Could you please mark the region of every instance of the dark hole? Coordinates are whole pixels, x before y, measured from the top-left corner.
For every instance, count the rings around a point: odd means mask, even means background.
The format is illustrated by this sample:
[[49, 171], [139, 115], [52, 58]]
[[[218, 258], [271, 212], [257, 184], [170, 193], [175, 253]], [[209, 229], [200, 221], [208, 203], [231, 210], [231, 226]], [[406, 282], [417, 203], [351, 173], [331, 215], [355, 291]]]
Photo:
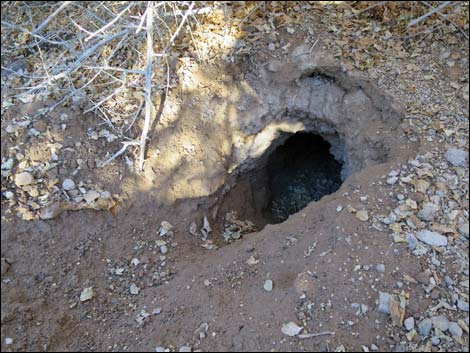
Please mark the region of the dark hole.
[[268, 155], [261, 157], [257, 168], [241, 176], [234, 187], [225, 195], [219, 209], [222, 220], [227, 213], [235, 211], [239, 220], [248, 220], [254, 223], [257, 229], [261, 229], [268, 223], [275, 224], [286, 220], [290, 215], [299, 211], [312, 201], [318, 201], [324, 196], [335, 192], [342, 185], [341, 172], [342, 166], [330, 152], [330, 144], [318, 135], [310, 133], [297, 133], [290, 136], [283, 145], [278, 147]]
[[312, 201], [318, 201], [324, 196], [335, 192], [341, 185], [341, 170], [342, 166], [333, 156], [330, 152], [330, 144], [318, 135], [306, 133], [297, 133], [288, 139], [286, 143], [276, 149], [269, 157], [267, 167], [269, 198], [265, 214], [272, 223], [279, 223], [285, 220], [291, 215], [299, 211]]

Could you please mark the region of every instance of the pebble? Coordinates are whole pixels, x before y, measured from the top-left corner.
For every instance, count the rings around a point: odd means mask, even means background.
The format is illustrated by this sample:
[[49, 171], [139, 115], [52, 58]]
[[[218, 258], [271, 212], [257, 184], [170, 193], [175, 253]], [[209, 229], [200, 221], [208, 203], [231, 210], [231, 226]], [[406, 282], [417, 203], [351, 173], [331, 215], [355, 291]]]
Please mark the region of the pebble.
[[19, 186], [23, 186], [30, 185], [32, 182], [33, 184], [34, 179], [32, 174], [28, 172], [21, 172], [23, 173], [16, 174], [15, 177], [15, 183], [19, 188]]
[[387, 184], [392, 185], [394, 185], [398, 180], [399, 179], [395, 176], [396, 177], [391, 177], [386, 180]]
[[390, 310], [389, 306], [391, 298], [391, 295], [387, 293], [381, 292], [379, 292], [379, 304], [378, 311], [386, 314], [390, 314]]
[[179, 350], [179, 352], [191, 352], [191, 347], [187, 346], [182, 346]]
[[431, 338], [431, 342], [433, 346], [438, 346], [440, 343], [441, 342], [439, 337], [435, 337], [435, 336]]
[[168, 249], [166, 245], [162, 245], [160, 248], [160, 250], [161, 254], [165, 255], [168, 251]]
[[445, 316], [439, 315], [440, 316], [435, 316], [431, 318], [432, 323], [434, 328], [436, 328], [444, 332], [445, 331], [447, 331], [449, 327], [449, 322], [447, 318]]
[[155, 348], [155, 352], [157, 352], [162, 353], [166, 351], [167, 350], [163, 347], [159, 346]]
[[418, 213], [418, 218], [425, 221], [431, 221], [435, 218], [435, 214], [438, 212], [439, 208], [438, 206], [432, 203], [426, 203], [423, 207]]
[[417, 240], [415, 236], [413, 234], [409, 233], [406, 235], [406, 239], [408, 246], [408, 247], [411, 251], [415, 250], [415, 249], [417, 245]]
[[293, 322], [291, 322], [282, 325], [281, 332], [286, 335], [292, 337], [296, 336], [301, 332], [303, 328], [299, 326]]
[[459, 225], [458, 229], [461, 234], [467, 238], [469, 238], [469, 222], [467, 222]]
[[384, 273], [385, 271], [385, 265], [383, 264], [377, 264], [376, 267], [376, 271], [379, 273]]
[[75, 184], [73, 180], [71, 179], [65, 179], [62, 184], [62, 188], [67, 191], [69, 191], [75, 189]]
[[415, 323], [414, 318], [412, 317], [407, 318], [404, 322], [404, 325], [407, 330], [410, 331], [414, 329]]
[[264, 283], [263, 287], [265, 291], [270, 292], [273, 290], [273, 281], [271, 280], [266, 280]]
[[139, 293], [140, 289], [135, 284], [131, 284], [129, 289], [130, 293], [131, 294], [133, 295], [137, 295]]
[[446, 160], [454, 166], [461, 166], [465, 164], [467, 156], [467, 152], [461, 149], [451, 148], [445, 152], [445, 156]]
[[446, 283], [448, 287], [451, 287], [454, 283], [453, 281], [449, 276], [445, 276], [444, 278]]
[[269, 43], [268, 48], [269, 50], [274, 51], [276, 48], [274, 43]]
[[13, 344], [13, 339], [11, 338], [7, 338], [9, 337], [5, 338], [5, 345], [9, 345]]
[[420, 335], [424, 337], [428, 336], [430, 332], [432, 327], [432, 323], [431, 319], [427, 318], [425, 319], [423, 319], [418, 325], [418, 330]]
[[436, 232], [434, 232], [426, 230], [423, 230], [416, 233], [416, 237], [422, 242], [431, 246], [447, 246], [447, 238]]
[[359, 220], [364, 222], [368, 220], [369, 218], [368, 212], [365, 210], [361, 210], [356, 213], [356, 216]]
[[455, 322], [450, 322], [449, 325], [448, 329], [452, 337], [460, 339], [462, 337], [463, 331], [461, 327]]
[[80, 295], [80, 301], [83, 302], [92, 299], [94, 295], [93, 287], [88, 287], [83, 290]]
[[469, 303], [462, 300], [458, 300], [457, 303], [457, 307], [461, 310], [467, 312], [469, 312]]

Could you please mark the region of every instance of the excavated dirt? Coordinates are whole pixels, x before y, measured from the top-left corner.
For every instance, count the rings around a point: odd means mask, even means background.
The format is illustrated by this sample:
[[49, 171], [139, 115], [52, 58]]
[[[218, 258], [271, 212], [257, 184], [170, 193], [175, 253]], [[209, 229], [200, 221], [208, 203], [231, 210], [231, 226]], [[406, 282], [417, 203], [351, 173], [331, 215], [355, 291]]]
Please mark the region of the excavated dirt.
[[[351, 272], [357, 262], [374, 265], [380, 261], [388, 268], [406, 267], [411, 276], [419, 272], [418, 266], [404, 249], [396, 248], [390, 257], [390, 243], [379, 231], [337, 206], [362, 208], [358, 193], [366, 192], [370, 200], [381, 199], [383, 203], [379, 208], [387, 208], [381, 179], [390, 169], [416, 154], [417, 146], [406, 139], [403, 130], [401, 110], [394, 100], [357, 73], [347, 72], [323, 51], [298, 46], [284, 62], [270, 61], [262, 69], [243, 72], [233, 68], [196, 68], [183, 74], [182, 85], [169, 96], [149, 150], [149, 158], [142, 178], [131, 177], [118, 165], [111, 165], [101, 173], [88, 171], [108, 188], [123, 195], [124, 202], [116, 216], [106, 212], [86, 211], [64, 213], [55, 220], [25, 222], [12, 218], [2, 223], [2, 279], [7, 281], [2, 287], [2, 335], [15, 336], [14, 350], [154, 350], [157, 345], [177, 349], [185, 345], [205, 350], [307, 350], [330, 349], [342, 344], [353, 350], [374, 342], [385, 346], [394, 342], [386, 337], [382, 314], [372, 310], [367, 321], [362, 321], [352, 328], [361, 335], [352, 336], [348, 322], [356, 317], [350, 303], [359, 302], [374, 308], [378, 290], [394, 285], [393, 277], [384, 278], [374, 287], [357, 285], [361, 274], [373, 285], [373, 275]], [[224, 220], [230, 211], [237, 211], [240, 221], [252, 221], [260, 232], [246, 232], [241, 239], [215, 251], [201, 247], [200, 230], [206, 215], [212, 229], [208, 239], [220, 247], [224, 244]], [[288, 321], [302, 322], [309, 331], [334, 331], [336, 335], [306, 340], [289, 340], [279, 329]], [[174, 226], [172, 235], [165, 237], [168, 254], [160, 254], [158, 230], [162, 221], [168, 221]], [[85, 126], [75, 126], [70, 132], [75, 142], [87, 140]], [[79, 302], [80, 292], [91, 285], [96, 295], [88, 302]], [[161, 314], [148, 316], [140, 326], [136, 320], [143, 311], [150, 312], [161, 307]], [[263, 291], [263, 282], [268, 278], [274, 281], [274, 292]], [[134, 283], [141, 291], [136, 295], [130, 294], [129, 288]], [[190, 235], [191, 222], [196, 222], [197, 236]], [[84, 178], [87, 170], [80, 170], [74, 178]], [[129, 265], [133, 258], [139, 259], [139, 266]], [[8, 147], [2, 136], [2, 151]], [[123, 274], [116, 275], [117, 268], [124, 268]]]

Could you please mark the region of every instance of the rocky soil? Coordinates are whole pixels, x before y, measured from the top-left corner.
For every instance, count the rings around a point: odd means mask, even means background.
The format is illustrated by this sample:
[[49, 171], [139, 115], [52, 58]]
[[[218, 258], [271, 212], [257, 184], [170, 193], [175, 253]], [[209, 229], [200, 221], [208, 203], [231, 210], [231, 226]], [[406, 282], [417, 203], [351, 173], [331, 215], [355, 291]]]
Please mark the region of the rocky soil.
[[[116, 135], [93, 114], [84, 114], [80, 106], [59, 107], [38, 120], [33, 113], [51, 104], [46, 99], [23, 103], [11, 99], [16, 78], [2, 73], [2, 103], [1, 341], [2, 351], [436, 351], [468, 351], [469, 335], [469, 100], [468, 41], [460, 32], [446, 28], [420, 40], [402, 43], [375, 18], [345, 21], [339, 12], [315, 12], [310, 4], [303, 3], [285, 13], [301, 21], [279, 25], [278, 20], [267, 22], [277, 30], [256, 30], [223, 59], [203, 66], [185, 58], [176, 78], [179, 83], [170, 92], [151, 140], [144, 172], [138, 175], [133, 168], [135, 156], [131, 151], [100, 169], [100, 164], [122, 146]], [[310, 204], [280, 224], [256, 227], [256, 212], [249, 210], [254, 201], [248, 186], [235, 184], [262, 152], [276, 148], [276, 131], [304, 131], [289, 118], [249, 113], [280, 105], [280, 99], [270, 104], [265, 82], [301, 93], [306, 77], [298, 78], [312, 67], [332, 69], [339, 77], [370, 81], [387, 109], [377, 110], [356, 139], [351, 126], [337, 125], [357, 157], [364, 145], [363, 164], [349, 174], [338, 191]], [[310, 67], [293, 66], [295, 48], [313, 48], [302, 63], [315, 63]], [[18, 58], [3, 58], [1, 63], [14, 71], [27, 69]], [[256, 135], [268, 136], [269, 144], [258, 151]], [[388, 157], [372, 158], [370, 151], [389, 151]], [[335, 67], [323, 65], [331, 55], [336, 56]], [[344, 88], [338, 79], [328, 89]], [[245, 24], [259, 26], [259, 18]], [[383, 118], [389, 114], [397, 124]], [[355, 31], [365, 34], [359, 41]]]

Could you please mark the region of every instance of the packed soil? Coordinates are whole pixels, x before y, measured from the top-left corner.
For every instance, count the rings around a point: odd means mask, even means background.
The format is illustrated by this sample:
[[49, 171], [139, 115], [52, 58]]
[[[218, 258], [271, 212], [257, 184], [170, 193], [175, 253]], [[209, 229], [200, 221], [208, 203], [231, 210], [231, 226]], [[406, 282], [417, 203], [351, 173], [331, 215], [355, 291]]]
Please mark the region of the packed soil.
[[[390, 58], [363, 72], [342, 65], [341, 58], [330, 58], [336, 35], [318, 23], [290, 33], [281, 32], [282, 43], [292, 43], [289, 50], [281, 54], [262, 47], [250, 58], [243, 57], [234, 63], [220, 62], [182, 72], [181, 84], [164, 99], [160, 118], [152, 128], [144, 172], [138, 175], [122, 157], [100, 169], [97, 165], [121, 147], [119, 142], [90, 137], [90, 128], [98, 132], [100, 121], [92, 114], [83, 114], [79, 107], [59, 107], [41, 120], [32, 123], [41, 134], [36, 136], [23, 132], [12, 134], [7, 127], [51, 102], [34, 102], [11, 107], [2, 117], [1, 145], [2, 163], [17, 150], [34, 166], [52, 159], [51, 145], [60, 143], [59, 166], [46, 171], [35, 171], [36, 183], [71, 178], [88, 190], [109, 191], [118, 202], [112, 210], [98, 209], [65, 210], [51, 219], [42, 219], [37, 212], [27, 221], [15, 207], [34, 196], [29, 188], [18, 192], [14, 199], [7, 199], [5, 192], [14, 189], [14, 175], [2, 176], [1, 269], [1, 327], [2, 351], [186, 351], [409, 351], [465, 351], [468, 344], [468, 310], [459, 301], [468, 303], [468, 161], [456, 167], [443, 155], [451, 146], [468, 152], [468, 41], [423, 46], [418, 54]], [[437, 231], [449, 241], [445, 247], [421, 244], [424, 253], [412, 253], [406, 235], [424, 230]], [[417, 323], [441, 315], [462, 327], [461, 337], [447, 330], [423, 334]], [[391, 315], [378, 311], [380, 291], [407, 302], [399, 325]], [[308, 28], [320, 39], [304, 59], [297, 59], [296, 48], [305, 48]], [[324, 110], [294, 102], [297, 92], [318, 99]], [[431, 201], [441, 206], [431, 220], [417, 214]], [[303, 329], [291, 337], [282, 328], [291, 321]], [[411, 337], [402, 320], [412, 317], [416, 323]], [[92, 299], [80, 300], [82, 292], [92, 286]], [[382, 220], [393, 212], [399, 216], [395, 221]], [[173, 227], [164, 234], [167, 221]], [[301, 135], [297, 143], [288, 138]], [[427, 180], [425, 189], [417, 180]]]

